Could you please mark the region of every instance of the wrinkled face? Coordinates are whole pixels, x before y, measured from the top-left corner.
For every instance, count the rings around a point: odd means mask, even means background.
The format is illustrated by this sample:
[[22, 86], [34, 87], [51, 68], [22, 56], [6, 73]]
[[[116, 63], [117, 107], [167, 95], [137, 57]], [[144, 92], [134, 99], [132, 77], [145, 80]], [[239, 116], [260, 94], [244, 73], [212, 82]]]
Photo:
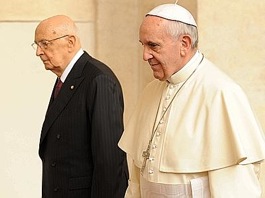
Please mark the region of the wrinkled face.
[[70, 61], [70, 57], [68, 49], [68, 37], [70, 37], [64, 34], [65, 33], [59, 31], [55, 31], [52, 25], [47, 22], [45, 22], [40, 24], [37, 28], [35, 32], [35, 41], [37, 49], [36, 50], [36, 55], [39, 56], [45, 66], [45, 69], [50, 70], [58, 76], [61, 76], [65, 68], [66, 68]]
[[182, 68], [181, 62], [181, 55], [180, 51], [181, 47], [181, 40], [174, 38], [166, 32], [165, 27], [165, 23], [167, 23], [167, 20], [158, 17], [152, 16], [146, 16], [140, 28], [139, 35], [139, 40], [143, 47], [143, 59], [149, 63], [153, 72], [154, 77], [162, 81], [166, 80], [173, 74]]

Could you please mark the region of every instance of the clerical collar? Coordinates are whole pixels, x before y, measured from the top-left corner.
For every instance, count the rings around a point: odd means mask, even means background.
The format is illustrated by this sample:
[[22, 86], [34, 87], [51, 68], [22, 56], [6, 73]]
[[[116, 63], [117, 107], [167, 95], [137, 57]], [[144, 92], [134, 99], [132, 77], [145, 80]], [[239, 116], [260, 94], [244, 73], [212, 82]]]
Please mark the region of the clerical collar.
[[60, 80], [64, 83], [64, 82], [66, 78], [70, 72], [72, 68], [76, 62], [82, 55], [84, 53], [83, 49], [80, 49], [75, 55], [64, 71], [61, 77], [60, 76]]
[[189, 77], [199, 64], [203, 56], [198, 50], [195, 54], [187, 64], [180, 70], [176, 73], [169, 77], [169, 79], [167, 80], [169, 83], [176, 84], [180, 83], [184, 81]]

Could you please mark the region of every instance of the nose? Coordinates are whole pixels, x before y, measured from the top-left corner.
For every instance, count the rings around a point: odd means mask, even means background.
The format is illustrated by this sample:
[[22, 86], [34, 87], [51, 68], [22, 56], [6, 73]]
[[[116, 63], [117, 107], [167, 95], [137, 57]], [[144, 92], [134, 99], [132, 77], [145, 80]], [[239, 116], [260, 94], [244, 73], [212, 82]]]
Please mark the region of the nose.
[[148, 61], [149, 59], [153, 58], [152, 52], [151, 51], [148, 47], [144, 47], [143, 50], [143, 59], [144, 61]]
[[40, 46], [37, 45], [36, 54], [36, 56], [39, 56], [44, 54], [44, 53]]

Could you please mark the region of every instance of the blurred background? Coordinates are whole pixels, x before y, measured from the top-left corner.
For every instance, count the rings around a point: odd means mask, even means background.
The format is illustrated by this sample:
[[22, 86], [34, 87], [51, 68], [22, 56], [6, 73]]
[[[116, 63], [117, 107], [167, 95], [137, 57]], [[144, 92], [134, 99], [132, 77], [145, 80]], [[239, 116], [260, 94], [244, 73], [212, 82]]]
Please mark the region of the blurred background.
[[[125, 124], [128, 119], [144, 86], [153, 79], [149, 65], [142, 60], [142, 47], [138, 40], [138, 28], [145, 14], [155, 6], [165, 3], [175, 3], [174, 0], [81, 0], [76, 1], [68, 0], [61, 1], [55, 0], [9, 0], [8, 4], [5, 0], [0, 0], [0, 48], [1, 64], [0, 82], [2, 89], [0, 100], [0, 197], [5, 198], [34, 198], [41, 197], [41, 162], [38, 156], [38, 147], [41, 127], [45, 114], [52, 88], [56, 78], [54, 74], [46, 70], [30, 45], [34, 40], [34, 29], [40, 21], [53, 15], [62, 14], [70, 16], [77, 24], [80, 30], [83, 47], [90, 54], [110, 66], [119, 78], [123, 88], [125, 100]], [[232, 1], [228, 0], [179, 0], [179, 4], [190, 10], [197, 21], [199, 30], [199, 49], [209, 59], [231, 76], [244, 89], [257, 116], [264, 130], [265, 128], [265, 28], [264, 24], [265, 10], [265, 1], [255, 0], [251, 1], [245, 0]], [[265, 183], [264, 170], [261, 179]]]

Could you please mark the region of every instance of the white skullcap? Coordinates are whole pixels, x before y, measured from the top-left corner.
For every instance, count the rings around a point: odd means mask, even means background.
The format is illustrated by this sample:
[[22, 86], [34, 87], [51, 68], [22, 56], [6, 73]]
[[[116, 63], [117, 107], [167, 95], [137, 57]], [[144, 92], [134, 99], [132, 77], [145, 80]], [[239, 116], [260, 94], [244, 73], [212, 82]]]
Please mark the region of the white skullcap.
[[156, 16], [170, 20], [172, 20], [182, 22], [186, 24], [192, 25], [196, 27], [197, 27], [197, 25], [192, 15], [189, 11], [182, 7], [176, 4], [164, 4], [156, 7], [148, 13], [147, 12], [146, 16], [150, 15], [152, 16]]

